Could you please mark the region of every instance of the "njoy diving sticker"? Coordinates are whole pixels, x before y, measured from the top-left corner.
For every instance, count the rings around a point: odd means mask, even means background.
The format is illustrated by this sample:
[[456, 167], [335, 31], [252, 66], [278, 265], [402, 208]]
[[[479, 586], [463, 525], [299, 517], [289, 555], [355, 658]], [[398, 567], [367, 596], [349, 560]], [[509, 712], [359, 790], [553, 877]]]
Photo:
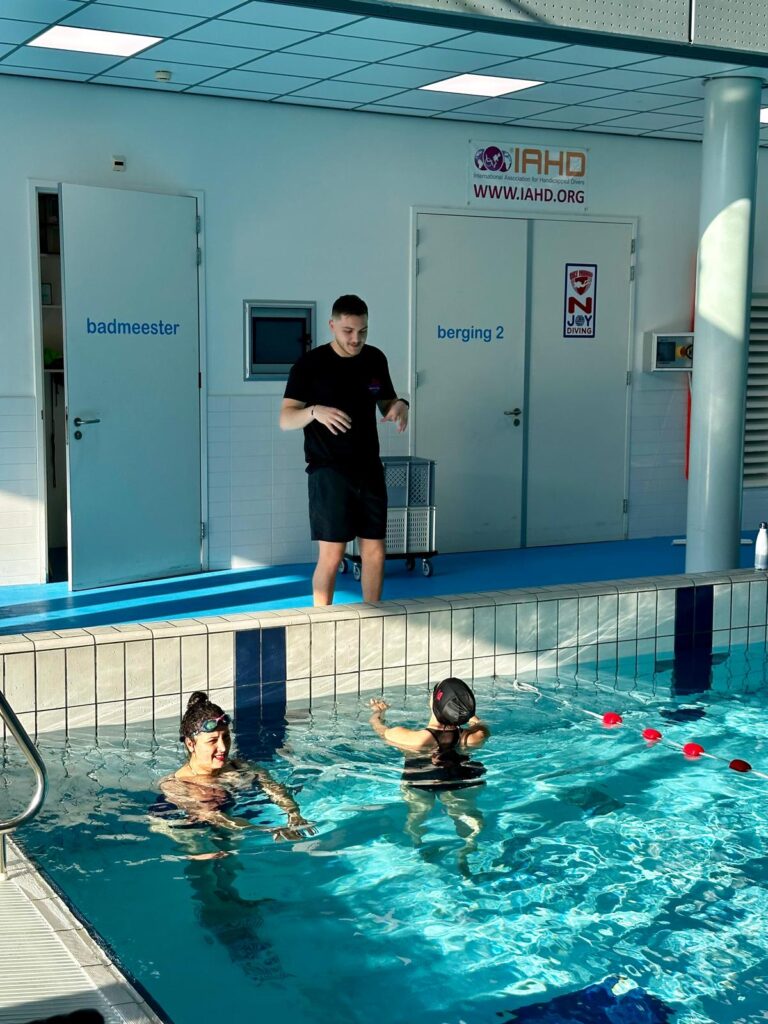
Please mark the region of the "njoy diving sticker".
[[563, 338], [581, 337], [586, 338], [595, 338], [596, 314], [596, 295], [597, 265], [568, 263], [565, 267], [564, 314]]

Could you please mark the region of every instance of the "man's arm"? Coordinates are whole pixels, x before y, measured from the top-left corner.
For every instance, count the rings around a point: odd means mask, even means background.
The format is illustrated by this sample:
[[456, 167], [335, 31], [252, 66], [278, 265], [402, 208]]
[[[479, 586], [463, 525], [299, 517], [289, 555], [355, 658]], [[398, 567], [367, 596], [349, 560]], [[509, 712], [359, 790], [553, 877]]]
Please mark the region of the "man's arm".
[[332, 434], [345, 433], [351, 425], [351, 418], [341, 410], [317, 404], [309, 406], [295, 399], [284, 398], [281, 405], [279, 423], [280, 429], [284, 431], [302, 429], [315, 420], [328, 428]]
[[398, 427], [398, 432], [402, 432], [407, 428], [409, 415], [409, 404], [406, 400], [398, 398], [392, 398], [378, 402], [379, 409], [382, 414], [382, 422], [396, 422]]

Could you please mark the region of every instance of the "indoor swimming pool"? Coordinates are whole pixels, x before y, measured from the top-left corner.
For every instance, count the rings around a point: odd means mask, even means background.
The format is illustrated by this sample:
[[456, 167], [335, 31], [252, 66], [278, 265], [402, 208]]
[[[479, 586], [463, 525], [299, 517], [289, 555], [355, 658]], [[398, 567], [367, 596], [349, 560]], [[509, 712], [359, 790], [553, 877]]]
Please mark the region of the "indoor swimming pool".
[[[182, 763], [177, 721], [134, 727], [41, 737], [40, 746], [50, 772], [50, 797], [40, 817], [17, 838], [174, 1024], [188, 1024], [203, 1012], [291, 1022], [483, 1024], [499, 1021], [609, 1021], [688, 1024], [753, 1024], [764, 1011], [768, 946], [768, 777], [768, 756], [765, 649], [736, 649], [714, 672], [713, 690], [678, 698], [669, 670], [641, 681], [630, 674], [595, 680], [549, 678], [518, 688], [509, 679], [475, 680], [479, 714], [492, 726], [491, 741], [472, 755], [486, 767], [486, 785], [425, 806], [407, 799], [401, 786], [402, 753], [384, 746], [369, 728], [367, 700], [351, 697], [237, 731], [241, 754], [262, 765], [291, 792], [318, 833], [297, 842], [273, 840], [285, 817], [259, 789], [233, 792], [225, 811], [250, 820], [251, 829], [189, 828], [158, 801], [158, 780]], [[559, 1001], [617, 975], [624, 1016], [554, 1016]], [[388, 697], [390, 722], [425, 722], [428, 691], [420, 688]], [[24, 800], [24, 775], [9, 749], [10, 800]], [[693, 740], [714, 757], [685, 758], [678, 748]], [[731, 758], [747, 759], [756, 770], [743, 775], [727, 768]], [[607, 711], [622, 715], [623, 725], [607, 730], [599, 718]], [[640, 734], [648, 727], [663, 732], [663, 741], [649, 745]]]

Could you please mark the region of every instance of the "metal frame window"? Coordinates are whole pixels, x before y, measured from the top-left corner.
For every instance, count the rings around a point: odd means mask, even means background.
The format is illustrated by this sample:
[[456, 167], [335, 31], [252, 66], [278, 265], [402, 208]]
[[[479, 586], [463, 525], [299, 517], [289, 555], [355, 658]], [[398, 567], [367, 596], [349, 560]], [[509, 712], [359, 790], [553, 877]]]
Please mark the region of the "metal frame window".
[[245, 359], [244, 380], [284, 380], [297, 359], [311, 348], [315, 334], [316, 306], [315, 302], [275, 302], [260, 300], [244, 300], [244, 353]]

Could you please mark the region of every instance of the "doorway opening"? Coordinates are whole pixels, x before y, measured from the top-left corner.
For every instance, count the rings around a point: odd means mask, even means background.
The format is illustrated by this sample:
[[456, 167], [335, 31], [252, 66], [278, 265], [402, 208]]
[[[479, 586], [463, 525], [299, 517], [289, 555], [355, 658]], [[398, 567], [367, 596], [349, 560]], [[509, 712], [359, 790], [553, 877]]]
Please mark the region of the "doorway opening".
[[43, 415], [45, 446], [47, 550], [47, 582], [67, 581], [68, 576], [66, 435], [64, 347], [59, 204], [59, 195], [55, 192], [40, 191], [37, 196], [39, 273], [40, 291], [39, 295], [43, 375]]

